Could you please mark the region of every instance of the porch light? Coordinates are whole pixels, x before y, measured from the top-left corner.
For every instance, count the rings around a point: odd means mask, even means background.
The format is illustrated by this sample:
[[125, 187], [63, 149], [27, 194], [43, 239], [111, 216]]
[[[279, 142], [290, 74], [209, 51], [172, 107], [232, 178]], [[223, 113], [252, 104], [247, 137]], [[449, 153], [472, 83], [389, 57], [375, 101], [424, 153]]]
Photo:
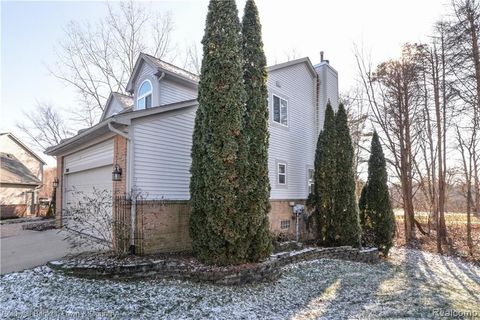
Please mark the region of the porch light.
[[114, 169], [112, 173], [112, 180], [115, 181], [119, 181], [121, 180], [122, 170], [117, 163], [116, 165], [115, 163]]
[[55, 178], [54, 179], [52, 184], [54, 189], [56, 189], [58, 187], [59, 183], [59, 179], [57, 177]]

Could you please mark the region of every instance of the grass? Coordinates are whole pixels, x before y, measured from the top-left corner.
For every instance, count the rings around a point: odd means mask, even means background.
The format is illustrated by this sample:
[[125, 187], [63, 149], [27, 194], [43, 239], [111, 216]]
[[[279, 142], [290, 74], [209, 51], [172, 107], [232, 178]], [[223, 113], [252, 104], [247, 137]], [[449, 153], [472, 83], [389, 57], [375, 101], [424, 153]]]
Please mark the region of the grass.
[[101, 319], [105, 318], [126, 319], [292, 319], [300, 320], [315, 319], [377, 319], [381, 318], [436, 319], [442, 314], [455, 312], [465, 318], [480, 317], [480, 268], [460, 260], [417, 250], [396, 247], [391, 250], [390, 258], [374, 265], [345, 261], [326, 259], [299, 263], [285, 267], [283, 276], [276, 282], [256, 285], [231, 287], [167, 280], [146, 280], [125, 282], [106, 280], [79, 279], [56, 273], [45, 267], [4, 276], [0, 280], [0, 318], [18, 318], [41, 319], [46, 318], [79, 319]]
[[[467, 224], [467, 213], [446, 213], [445, 218], [446, 224]], [[426, 212], [415, 212], [415, 217], [419, 222], [424, 223], [428, 223], [430, 213]], [[403, 221], [404, 215], [403, 209], [395, 209], [394, 211], [396, 219]], [[471, 221], [472, 225], [480, 225], [480, 218], [472, 213], [471, 215]]]

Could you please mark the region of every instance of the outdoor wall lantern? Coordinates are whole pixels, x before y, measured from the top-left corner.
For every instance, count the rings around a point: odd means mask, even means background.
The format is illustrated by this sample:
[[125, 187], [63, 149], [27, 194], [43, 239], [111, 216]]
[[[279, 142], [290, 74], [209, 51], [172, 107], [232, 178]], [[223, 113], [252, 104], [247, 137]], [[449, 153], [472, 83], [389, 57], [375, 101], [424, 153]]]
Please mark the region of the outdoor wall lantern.
[[57, 176], [55, 179], [54, 177], [53, 184], [53, 188], [55, 189], [57, 188], [59, 184], [59, 180]]
[[116, 165], [115, 163], [114, 169], [112, 173], [112, 180], [115, 181], [121, 181], [122, 170], [117, 163]]

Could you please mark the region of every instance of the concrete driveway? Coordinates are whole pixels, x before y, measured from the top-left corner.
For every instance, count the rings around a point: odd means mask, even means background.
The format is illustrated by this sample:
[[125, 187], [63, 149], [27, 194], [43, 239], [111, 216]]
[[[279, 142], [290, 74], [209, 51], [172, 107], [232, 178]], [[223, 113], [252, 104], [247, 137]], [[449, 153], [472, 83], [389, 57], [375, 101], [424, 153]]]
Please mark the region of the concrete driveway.
[[22, 230], [23, 223], [0, 225], [0, 245], [1, 249], [0, 274], [4, 274], [13, 272], [20, 271], [38, 266], [43, 265], [49, 261], [59, 259], [68, 254], [77, 253], [80, 251], [70, 249], [68, 244], [64, 239], [64, 234], [55, 229], [42, 231]]

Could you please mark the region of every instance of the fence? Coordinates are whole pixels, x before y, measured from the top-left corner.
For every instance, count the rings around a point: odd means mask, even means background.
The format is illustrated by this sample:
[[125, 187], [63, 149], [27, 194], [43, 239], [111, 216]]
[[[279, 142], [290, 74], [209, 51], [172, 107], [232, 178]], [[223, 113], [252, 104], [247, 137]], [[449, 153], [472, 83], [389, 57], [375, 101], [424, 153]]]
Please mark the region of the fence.
[[[143, 210], [145, 201], [140, 199], [135, 199], [125, 196], [115, 196], [113, 206], [113, 220], [112, 218], [114, 251], [121, 254], [133, 253], [137, 255], [143, 255], [143, 223], [144, 219]], [[133, 212], [135, 219], [134, 223], [133, 242], [131, 240], [132, 234], [131, 230], [132, 216]]]

